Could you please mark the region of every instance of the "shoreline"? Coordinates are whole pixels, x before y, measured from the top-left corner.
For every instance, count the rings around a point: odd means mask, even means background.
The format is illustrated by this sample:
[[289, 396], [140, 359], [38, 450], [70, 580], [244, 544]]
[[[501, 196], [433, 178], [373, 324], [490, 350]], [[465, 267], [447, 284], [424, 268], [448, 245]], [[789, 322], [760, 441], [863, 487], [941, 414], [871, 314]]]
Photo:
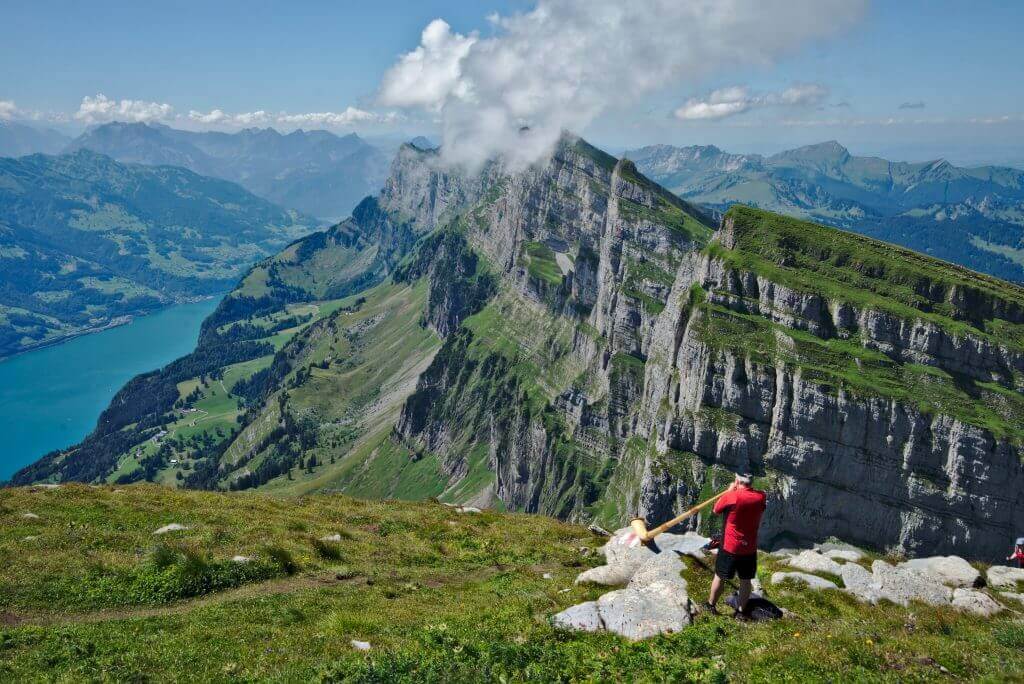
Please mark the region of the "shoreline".
[[[98, 327], [83, 329], [16, 352], [6, 356], [0, 357], [0, 364], [24, 355], [63, 344], [78, 338], [128, 325], [138, 319], [147, 317], [179, 305], [196, 303], [216, 298], [223, 298], [228, 292], [204, 296], [181, 298], [183, 299], [172, 301], [165, 305], [140, 314], [128, 314], [116, 317], [105, 324]], [[4, 483], [0, 482], [0, 487]]]

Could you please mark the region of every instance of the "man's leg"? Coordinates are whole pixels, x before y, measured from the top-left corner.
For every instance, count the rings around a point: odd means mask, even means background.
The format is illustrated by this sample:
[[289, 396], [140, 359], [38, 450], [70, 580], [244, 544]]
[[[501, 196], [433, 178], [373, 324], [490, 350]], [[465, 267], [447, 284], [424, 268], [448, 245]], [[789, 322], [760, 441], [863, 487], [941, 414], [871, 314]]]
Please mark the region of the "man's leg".
[[739, 578], [738, 603], [739, 611], [744, 612], [752, 591], [752, 580]]
[[714, 576], [711, 586], [708, 603], [714, 608], [724, 589], [724, 582], [720, 576], [716, 573]]

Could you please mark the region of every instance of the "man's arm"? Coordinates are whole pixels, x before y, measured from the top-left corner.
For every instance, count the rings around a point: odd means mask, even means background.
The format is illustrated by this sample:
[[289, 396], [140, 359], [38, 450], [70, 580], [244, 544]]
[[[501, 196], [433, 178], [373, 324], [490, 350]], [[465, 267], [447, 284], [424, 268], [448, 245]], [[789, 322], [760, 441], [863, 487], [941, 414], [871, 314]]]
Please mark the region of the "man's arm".
[[728, 508], [735, 504], [734, 497], [733, 488], [730, 488], [721, 498], [716, 501], [713, 507], [713, 512], [716, 514], [721, 514]]

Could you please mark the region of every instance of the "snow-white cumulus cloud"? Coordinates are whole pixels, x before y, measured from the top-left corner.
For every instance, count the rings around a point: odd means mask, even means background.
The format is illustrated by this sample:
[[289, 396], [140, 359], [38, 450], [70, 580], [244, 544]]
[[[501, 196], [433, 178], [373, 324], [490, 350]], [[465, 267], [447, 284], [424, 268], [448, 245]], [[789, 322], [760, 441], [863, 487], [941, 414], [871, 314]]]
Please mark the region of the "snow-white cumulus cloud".
[[8, 120], [13, 119], [19, 116], [20, 111], [15, 104], [15, 102], [10, 100], [0, 100], [0, 120]]
[[445, 156], [449, 162], [473, 166], [498, 153], [515, 165], [529, 164], [547, 154], [564, 129], [580, 131], [609, 107], [628, 107], [647, 94], [690, 83], [732, 66], [766, 64], [812, 40], [825, 37], [859, 19], [867, 0], [633, 0], [540, 0], [531, 12], [492, 18], [494, 36], [460, 35], [441, 19], [431, 22], [423, 32], [420, 46], [400, 57], [382, 80], [378, 100], [385, 106], [416, 107], [439, 115]]
[[828, 89], [818, 84], [796, 84], [780, 92], [772, 93], [752, 93], [746, 86], [736, 86], [713, 91], [705, 98], [692, 98], [674, 112], [676, 118], [683, 120], [712, 120], [725, 118], [758, 108], [771, 107], [789, 107], [812, 106], [820, 103], [828, 96]]
[[94, 97], [85, 96], [73, 118], [86, 123], [104, 123], [112, 121], [143, 122], [163, 121], [171, 119], [173, 114], [173, 108], [170, 104], [127, 99], [117, 100], [110, 99], [102, 94], [98, 94]]

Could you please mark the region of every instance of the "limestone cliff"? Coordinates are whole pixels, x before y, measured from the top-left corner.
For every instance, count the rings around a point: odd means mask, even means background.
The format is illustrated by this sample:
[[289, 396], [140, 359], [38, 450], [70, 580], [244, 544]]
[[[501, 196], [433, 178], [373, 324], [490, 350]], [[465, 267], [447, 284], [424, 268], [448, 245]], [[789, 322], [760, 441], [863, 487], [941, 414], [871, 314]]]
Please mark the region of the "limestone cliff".
[[461, 211], [458, 229], [500, 278], [500, 293], [459, 328], [446, 327], [447, 341], [404, 408], [397, 430], [405, 444], [437, 455], [453, 484], [469, 476], [473, 459], [485, 452], [487, 476], [473, 500], [497, 499], [512, 508], [619, 524], [635, 513], [659, 520], [705, 493], [730, 470], [752, 470], [772, 491], [764, 538], [771, 543], [821, 540], [831, 535], [878, 547], [992, 557], [1024, 526], [1021, 454], [1024, 408], [1021, 392], [1023, 292], [1015, 286], [871, 240], [747, 209], [732, 210], [712, 242], [699, 213], [640, 176], [628, 162], [616, 162], [580, 142], [562, 145], [548, 165], [514, 176], [492, 175], [478, 202]]

